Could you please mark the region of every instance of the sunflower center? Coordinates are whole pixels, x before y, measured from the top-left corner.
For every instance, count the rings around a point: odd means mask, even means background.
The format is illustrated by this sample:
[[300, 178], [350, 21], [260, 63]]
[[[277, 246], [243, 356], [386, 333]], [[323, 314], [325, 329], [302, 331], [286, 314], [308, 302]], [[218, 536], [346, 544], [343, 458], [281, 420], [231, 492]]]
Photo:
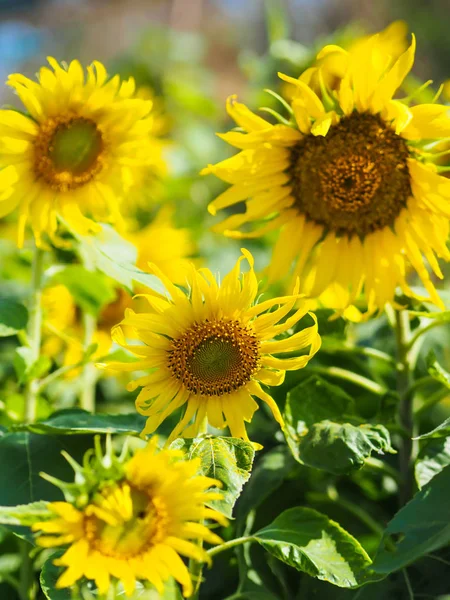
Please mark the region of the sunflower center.
[[92, 179], [103, 168], [102, 154], [104, 146], [102, 135], [93, 121], [79, 117], [61, 117], [48, 119], [41, 127], [35, 143], [35, 173], [53, 188], [62, 191], [76, 188], [83, 185]]
[[184, 384], [188, 390], [196, 394], [208, 396], [220, 396], [237, 390], [248, 382], [259, 366], [259, 341], [249, 329], [235, 320], [222, 319], [215, 321], [206, 321], [194, 325], [186, 331], [184, 335], [172, 341], [172, 346], [169, 352], [168, 366], [174, 376]]
[[412, 194], [407, 163], [409, 151], [405, 140], [394, 132], [378, 115], [355, 112], [349, 116], [342, 118], [338, 124], [331, 127], [326, 136], [309, 135], [291, 149], [291, 184], [296, 207], [311, 220], [341, 234], [364, 236], [374, 231], [392, 224]]
[[121, 559], [125, 559], [140, 555], [164, 537], [167, 519], [156, 501], [152, 500], [147, 494], [134, 488], [127, 487], [126, 495], [122, 496], [123, 486], [103, 495], [104, 499], [99, 502], [99, 510], [93, 509], [92, 514], [85, 518], [85, 528], [86, 536], [90, 544], [103, 555]]

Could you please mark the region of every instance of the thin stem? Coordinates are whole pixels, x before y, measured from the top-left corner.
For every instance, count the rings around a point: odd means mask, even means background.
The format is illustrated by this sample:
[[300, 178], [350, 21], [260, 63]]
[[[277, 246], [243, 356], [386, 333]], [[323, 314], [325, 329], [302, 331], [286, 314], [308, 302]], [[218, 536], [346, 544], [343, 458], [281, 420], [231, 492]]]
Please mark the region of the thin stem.
[[370, 391], [375, 394], [382, 396], [386, 394], [388, 390], [383, 386], [365, 377], [344, 369], [337, 367], [323, 367], [315, 366], [313, 367], [308, 367], [308, 372], [315, 372], [351, 382]]
[[422, 327], [415, 331], [414, 335], [410, 339], [408, 343], [408, 350], [412, 348], [420, 337], [427, 332], [435, 327], [448, 324], [448, 321], [441, 320], [437, 319], [433, 319], [429, 324]]
[[[80, 406], [85, 410], [91, 412], [95, 412], [95, 395], [97, 379], [97, 371], [94, 365], [89, 361], [83, 368], [81, 377], [82, 387], [80, 402]], [[83, 314], [84, 332], [84, 350], [86, 351], [92, 342], [97, 325], [96, 318], [92, 315], [86, 312]]]
[[388, 476], [392, 477], [395, 481], [399, 481], [399, 474], [397, 470], [385, 462], [381, 460], [374, 457], [368, 457], [365, 461], [364, 466], [383, 473]]
[[444, 398], [450, 395], [450, 391], [446, 388], [438, 390], [434, 393], [416, 410], [414, 414], [417, 419], [420, 416], [426, 411], [431, 408], [439, 402]]
[[258, 541], [254, 536], [242, 536], [244, 537], [237, 538], [224, 543], [218, 546], [216, 546], [208, 550], [207, 553], [211, 558], [216, 555], [231, 548], [242, 545], [246, 543]]
[[25, 540], [20, 540], [20, 547], [21, 560], [20, 571], [20, 578], [19, 593], [21, 600], [31, 600], [34, 596], [33, 585], [34, 587], [34, 579], [33, 566], [30, 554], [30, 544]]
[[395, 330], [397, 346], [397, 390], [400, 398], [399, 409], [399, 420], [407, 435], [401, 439], [399, 451], [399, 465], [401, 478], [401, 482], [399, 490], [399, 500], [402, 507], [410, 498], [413, 491], [413, 477], [412, 464], [414, 459], [415, 449], [415, 444], [412, 439], [414, 435], [413, 402], [413, 395], [409, 393], [411, 377], [409, 357], [410, 343], [411, 333], [410, 328], [409, 315], [407, 311], [402, 310], [395, 313]]
[[[34, 363], [39, 359], [41, 342], [42, 312], [41, 304], [44, 254], [43, 250], [35, 246], [33, 255], [31, 284], [32, 288], [29, 303], [29, 316], [27, 332], [28, 343], [31, 351], [31, 362]], [[34, 378], [26, 383], [25, 390], [25, 412], [24, 417], [26, 422], [32, 422], [36, 420], [37, 400], [38, 395], [37, 382]]]
[[420, 387], [432, 384], [438, 383], [438, 382], [434, 377], [430, 376], [425, 376], [420, 378], [410, 385], [410, 386], [406, 392], [407, 395], [412, 398], [415, 393]]
[[359, 346], [345, 346], [333, 348], [324, 346], [321, 351], [330, 354], [350, 353], [377, 359], [387, 363], [391, 365], [395, 365], [395, 359], [387, 353], [371, 347]]
[[414, 594], [409, 578], [408, 574], [406, 569], [402, 569], [402, 572], [404, 576], [405, 582], [407, 588], [408, 594], [410, 600], [414, 600]]

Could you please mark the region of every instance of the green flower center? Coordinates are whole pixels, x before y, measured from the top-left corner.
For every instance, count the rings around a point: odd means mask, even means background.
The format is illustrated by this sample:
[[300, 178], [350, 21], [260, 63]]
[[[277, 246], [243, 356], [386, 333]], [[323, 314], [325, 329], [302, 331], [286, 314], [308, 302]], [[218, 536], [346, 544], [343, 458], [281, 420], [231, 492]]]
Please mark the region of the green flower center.
[[52, 161], [57, 171], [68, 171], [75, 175], [81, 175], [93, 167], [102, 149], [102, 137], [94, 122], [84, 119], [75, 119], [64, 125], [59, 126], [54, 133], [49, 150], [49, 156]]
[[104, 141], [102, 135], [94, 121], [83, 117], [71, 116], [64, 116], [49, 119], [41, 125], [34, 146], [34, 166], [36, 178], [44, 180], [52, 189], [64, 192], [83, 186], [100, 173], [104, 165]]
[[189, 391], [199, 395], [212, 396], [219, 396], [235, 391], [246, 384], [259, 367], [259, 342], [255, 335], [245, 326], [234, 320], [221, 319], [216, 321], [205, 321], [194, 325], [190, 328], [179, 338], [172, 341], [172, 346], [168, 354], [168, 366], [173, 375], [185, 385]]

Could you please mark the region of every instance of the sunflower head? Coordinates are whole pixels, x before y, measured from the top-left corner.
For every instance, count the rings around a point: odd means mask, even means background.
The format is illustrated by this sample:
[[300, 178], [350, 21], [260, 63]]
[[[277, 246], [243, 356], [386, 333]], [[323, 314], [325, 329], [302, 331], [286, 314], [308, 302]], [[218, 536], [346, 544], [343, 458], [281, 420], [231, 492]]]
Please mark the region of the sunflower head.
[[[120, 325], [113, 329], [112, 335], [115, 341], [140, 358], [134, 363], [108, 363], [108, 369], [121, 371], [142, 370], [147, 373], [128, 385], [130, 390], [143, 387], [136, 401], [137, 410], [149, 418], [144, 433], [151, 433], [174, 411], [185, 405], [184, 416], [171, 434], [169, 441], [179, 436], [195, 437], [206, 418], [216, 429], [228, 426], [233, 436], [248, 440], [244, 422], [250, 422], [257, 407], [255, 397], [268, 404], [278, 422], [282, 425], [282, 418], [276, 403], [262, 386], [278, 385], [283, 382], [285, 371], [304, 367], [321, 345], [315, 316], [308, 312], [308, 305], [300, 299], [296, 289], [291, 296], [268, 299], [258, 304], [258, 284], [253, 268], [253, 257], [244, 249], [243, 254], [219, 286], [210, 270], [191, 268], [187, 281], [189, 293], [177, 287], [153, 264], [152, 271], [162, 279], [170, 295], [166, 298], [147, 295], [148, 309], [138, 314], [129, 309]], [[288, 331], [304, 317], [312, 322], [309, 327], [300, 327], [298, 333], [282, 340], [274, 340], [278, 335]], [[129, 345], [125, 338], [122, 327], [127, 327], [129, 337], [140, 344]], [[243, 260], [247, 260], [251, 269], [241, 275], [240, 266]], [[278, 355], [294, 352], [297, 356], [286, 358]]]
[[0, 181], [0, 217], [19, 207], [19, 245], [23, 242], [25, 223], [30, 222], [38, 244], [44, 233], [54, 237], [58, 224], [58, 216], [71, 226], [83, 234], [98, 228], [93, 220], [119, 221], [124, 192], [132, 186], [142, 169], [149, 168], [161, 154], [159, 144], [152, 135], [152, 101], [136, 97], [134, 79], [121, 82], [117, 75], [109, 79], [103, 65], [96, 61], [84, 71], [78, 61], [73, 61], [68, 65], [49, 58], [50, 67], [41, 67], [36, 82], [20, 74], [11, 75], [7, 81], [22, 101], [27, 112], [23, 113], [5, 109], [0, 111], [0, 165], [4, 167]]
[[[298, 79], [279, 73], [281, 79], [293, 86], [288, 118], [275, 125], [254, 114], [234, 97], [229, 98], [227, 109], [241, 129], [220, 136], [242, 152], [202, 172], [212, 173], [232, 185], [209, 206], [211, 214], [242, 201], [246, 202], [246, 211], [231, 215], [214, 229], [234, 237], [254, 237], [275, 229], [281, 230], [268, 273], [271, 280], [281, 279], [290, 271], [294, 278], [300, 277], [300, 290], [351, 318], [359, 319], [363, 316], [354, 306], [364, 290], [368, 316], [394, 300], [397, 287], [406, 295], [425, 299], [426, 295], [418, 295], [407, 283], [405, 274], [414, 269], [433, 303], [442, 307], [433, 279], [442, 277], [437, 258], [450, 259], [446, 243], [449, 227], [450, 182], [441, 176], [435, 162], [441, 140], [450, 134], [449, 108], [435, 103], [414, 105], [410, 99], [393, 99], [414, 63], [415, 41], [400, 55], [394, 49], [399, 45], [386, 43], [386, 31], [360, 41], [357, 53], [328, 45], [319, 52], [317, 65]], [[327, 87], [326, 76], [338, 57], [341, 70], [332, 87]], [[312, 80], [320, 81], [320, 96], [313, 90]]]
[[193, 587], [189, 573], [180, 555], [204, 562], [208, 560], [207, 553], [194, 541], [201, 539], [214, 544], [222, 542], [202, 521], [209, 519], [226, 526], [226, 519], [216, 511], [206, 507], [205, 503], [222, 497], [220, 493], [207, 491], [212, 486], [220, 486], [220, 482], [196, 474], [199, 468], [198, 461], [184, 461], [182, 451], [170, 449], [159, 451], [154, 437], [143, 450], [139, 450], [131, 458], [126, 451], [119, 458], [112, 452], [110, 443], [106, 454], [102, 455], [98, 441], [95, 452], [87, 453], [83, 467], [74, 463], [77, 474], [76, 483], [60, 485], [66, 493], [67, 502], [54, 502], [48, 506], [54, 517], [34, 525], [33, 530], [38, 533], [37, 543], [44, 547], [69, 546], [65, 553], [54, 563], [66, 568], [55, 585], [59, 588], [71, 587], [79, 580], [90, 579], [95, 581], [100, 594], [106, 594], [110, 586], [111, 577], [120, 580], [128, 596], [134, 592], [136, 581], [148, 582], [155, 586], [159, 593], [164, 593], [164, 583], [172, 576], [182, 585], [184, 596], [192, 595]]

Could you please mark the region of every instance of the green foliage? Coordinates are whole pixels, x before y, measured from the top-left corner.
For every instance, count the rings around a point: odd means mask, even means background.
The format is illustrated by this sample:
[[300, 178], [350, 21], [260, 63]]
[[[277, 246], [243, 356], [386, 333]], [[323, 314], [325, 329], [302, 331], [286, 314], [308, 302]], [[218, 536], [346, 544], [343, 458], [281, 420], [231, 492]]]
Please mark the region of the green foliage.
[[105, 276], [101, 273], [89, 271], [81, 265], [68, 265], [54, 274], [50, 283], [57, 284], [61, 284], [67, 287], [73, 297], [76, 304], [83, 310], [97, 317], [104, 306], [113, 301], [116, 297], [115, 282]]
[[140, 434], [145, 424], [145, 418], [136, 413], [108, 415], [104, 414], [93, 414], [81, 409], [67, 409], [55, 412], [47, 419], [43, 421], [26, 424], [21, 424], [14, 427], [15, 431], [26, 431], [38, 434], [45, 434], [51, 436], [90, 434], [104, 434], [108, 433], [136, 435]]
[[363, 424], [356, 414], [353, 400], [340, 388], [317, 377], [312, 377], [302, 382], [288, 393], [284, 415], [286, 426], [285, 433], [288, 444], [295, 458], [303, 464], [337, 474], [346, 473], [362, 467], [365, 461], [374, 452], [380, 454], [392, 451], [388, 430], [382, 425]]
[[423, 487], [427, 483], [446, 466], [450, 465], [450, 436], [440, 438], [432, 439], [427, 442], [420, 451], [415, 464], [415, 477], [419, 488]]
[[387, 574], [402, 568], [417, 559], [442, 547], [450, 542], [450, 504], [447, 500], [450, 496], [450, 466], [446, 466], [442, 471], [433, 477], [412, 500], [397, 513], [388, 525], [383, 535], [379, 550], [372, 566], [377, 573]]
[[442, 384], [450, 390], [450, 373], [443, 368], [439, 363], [436, 358], [434, 351], [430, 351], [427, 357], [427, 361], [428, 371], [431, 376]]
[[423, 440], [433, 438], [439, 438], [448, 436], [450, 433], [450, 417], [432, 430], [415, 438], [415, 439], [419, 440]]
[[4, 525], [14, 525], [29, 526], [36, 522], [48, 519], [51, 514], [47, 507], [47, 502], [39, 501], [23, 505], [11, 506], [0, 506], [0, 523]]
[[33, 360], [33, 353], [30, 347], [23, 346], [16, 348], [13, 362], [18, 381], [21, 385], [34, 379], [38, 379], [47, 374], [51, 367], [51, 361], [48, 356], [42, 355], [36, 360]]
[[41, 588], [47, 600], [73, 600], [72, 590], [70, 588], [56, 589], [56, 583], [61, 573], [61, 568], [56, 566], [53, 564], [54, 560], [60, 557], [63, 553], [61, 550], [51, 555], [45, 562], [41, 570], [40, 579]]
[[269, 525], [254, 534], [255, 539], [269, 552], [277, 558], [300, 571], [304, 571], [310, 575], [329, 582], [340, 587], [351, 588], [360, 586], [368, 580], [368, 568], [371, 564], [371, 560], [357, 540], [344, 530], [336, 523], [317, 511], [307, 508], [300, 507], [287, 510], [280, 515]]
[[200, 459], [200, 474], [219, 480], [222, 484], [220, 490], [223, 495], [223, 499], [211, 501], [211, 506], [231, 518], [234, 505], [242, 490], [244, 484], [250, 477], [254, 456], [254, 450], [251, 444], [240, 439], [228, 437], [208, 437], [174, 440], [171, 447], [184, 450], [187, 460]]
[[20, 331], [25, 329], [28, 321], [28, 312], [24, 305], [9, 299], [0, 298], [0, 338], [14, 335]]

